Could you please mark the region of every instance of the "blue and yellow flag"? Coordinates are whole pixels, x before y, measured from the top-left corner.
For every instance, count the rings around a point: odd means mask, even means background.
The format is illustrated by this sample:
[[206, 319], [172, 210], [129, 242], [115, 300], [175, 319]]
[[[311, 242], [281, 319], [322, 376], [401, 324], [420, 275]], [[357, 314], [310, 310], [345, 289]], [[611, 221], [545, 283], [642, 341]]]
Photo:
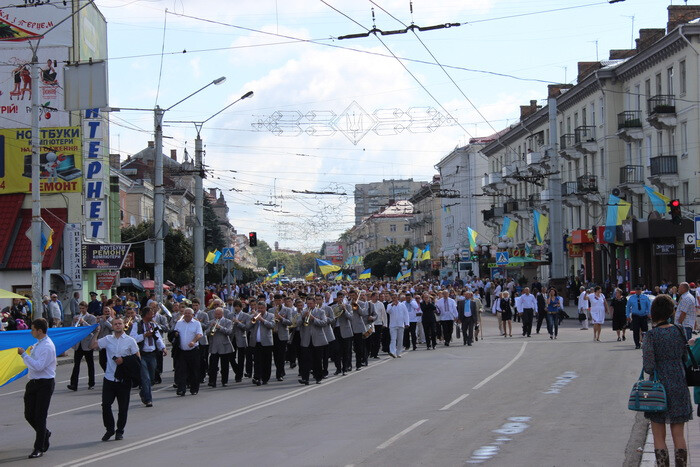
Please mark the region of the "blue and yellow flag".
[[651, 203], [655, 211], [663, 215], [669, 212], [670, 210], [669, 206], [670, 198], [669, 198], [647, 186], [644, 186], [645, 189], [649, 197]]
[[397, 280], [403, 280], [409, 278], [410, 278], [412, 272], [410, 268], [409, 270], [408, 270], [404, 273], [399, 272], [397, 276]]
[[[24, 376], [27, 372], [26, 367], [21, 357], [17, 352], [17, 347], [27, 348], [36, 343], [36, 339], [31, 335], [31, 330], [25, 330], [21, 331], [6, 331], [0, 333], [0, 387], [1, 387]], [[98, 325], [91, 326], [58, 328], [52, 328], [48, 329], [48, 334], [55, 346], [57, 355], [60, 355], [89, 335]]]
[[549, 218], [535, 209], [533, 212], [535, 238], [538, 245], [542, 245], [548, 228], [549, 222]]
[[360, 279], [370, 279], [371, 277], [371, 268], [368, 268], [360, 273], [359, 278]]
[[219, 251], [217, 249], [214, 253], [214, 257], [213, 264], [218, 264], [219, 261], [222, 255], [223, 254]]
[[334, 265], [330, 262], [326, 260], [316, 259], [319, 269], [324, 276], [332, 272], [338, 271], [341, 269], [340, 266]]
[[315, 275], [313, 271], [314, 270], [310, 270], [305, 276], [305, 280], [313, 280], [315, 276]]
[[422, 256], [422, 250], [417, 247], [414, 247], [413, 252], [413, 261], [420, 261]]
[[423, 251], [422, 260], [430, 260], [431, 258], [431, 253], [430, 251], [431, 245], [429, 244], [428, 243]]
[[504, 219], [503, 225], [499, 234], [499, 237], [503, 237], [514, 238], [515, 236], [518, 225], [518, 222], [513, 220], [506, 216]]
[[479, 234], [474, 230], [469, 227], [468, 226], [467, 233], [470, 250], [472, 252], [474, 252], [477, 246], [476, 239]]
[[412, 256], [413, 256], [412, 252], [407, 249], [404, 249], [403, 258], [406, 260], [411, 260]]
[[339, 274], [338, 273], [334, 279], [336, 281], [342, 281], [343, 279], [343, 275], [342, 270]]
[[214, 264], [215, 256], [216, 256], [215, 252], [208, 252], [208, 253], [205, 259], [205, 262], [212, 264]]

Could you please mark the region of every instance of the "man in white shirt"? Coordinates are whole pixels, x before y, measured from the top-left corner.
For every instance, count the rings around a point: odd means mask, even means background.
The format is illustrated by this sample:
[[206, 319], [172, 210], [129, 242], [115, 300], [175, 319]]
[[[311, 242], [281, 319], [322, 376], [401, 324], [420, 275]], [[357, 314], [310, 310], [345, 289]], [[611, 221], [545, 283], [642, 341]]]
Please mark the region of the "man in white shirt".
[[688, 340], [692, 338], [692, 332], [695, 325], [695, 309], [696, 299], [690, 292], [689, 284], [684, 282], [679, 285], [678, 289], [681, 296], [678, 303], [675, 316], [675, 322], [683, 327]]
[[[123, 377], [121, 373], [127, 373], [128, 371], [117, 371], [127, 369], [121, 365], [140, 365], [140, 362], [133, 362], [125, 363], [127, 359], [140, 358], [138, 346], [135, 340], [124, 332], [124, 323], [121, 317], [112, 318], [111, 325], [114, 333], [99, 339], [94, 338], [90, 346], [94, 349], [106, 349], [107, 357], [107, 367], [104, 375], [102, 391], [102, 416], [106, 431], [101, 441], [107, 441], [114, 435], [116, 440], [122, 440], [127, 418], [131, 386], [131, 380]], [[112, 410], [112, 404], [116, 398], [118, 406], [118, 413], [116, 427]]]
[[420, 307], [414, 299], [411, 293], [407, 293], [404, 298], [403, 302], [408, 312], [409, 322], [409, 330], [404, 335], [403, 345], [405, 350], [409, 350], [413, 345], [413, 350], [416, 350], [417, 346], [417, 336], [416, 331], [418, 320], [418, 313], [420, 313]]
[[436, 305], [441, 327], [445, 346], [449, 346], [452, 336], [455, 322], [458, 318], [457, 306], [455, 300], [449, 297], [449, 293], [446, 289], [441, 292], [441, 298], [437, 300]]
[[198, 393], [200, 381], [199, 373], [200, 355], [199, 341], [203, 336], [202, 326], [200, 322], [193, 319], [194, 311], [190, 308], [185, 308], [183, 314], [183, 318], [175, 324], [174, 329], [178, 334], [179, 342], [176, 373], [177, 395], [184, 396], [188, 382], [190, 386], [190, 394], [195, 395]]
[[52, 294], [48, 303], [48, 307], [49, 317], [51, 319], [53, 324], [52, 327], [60, 327], [62, 324], [62, 310], [60, 302], [59, 302], [56, 294]]
[[588, 314], [590, 306], [587, 297], [587, 293], [585, 287], [581, 286], [577, 304], [578, 312], [578, 318], [581, 325], [581, 330], [588, 330]]
[[25, 418], [36, 432], [33, 451], [28, 457], [33, 458], [42, 457], [49, 447], [49, 440], [51, 433], [45, 426], [52, 394], [55, 386], [56, 350], [52, 340], [46, 335], [48, 327], [47, 321], [41, 317], [32, 322], [31, 329], [32, 336], [37, 339], [37, 343], [30, 347], [31, 355], [22, 348], [16, 349], [27, 367], [29, 380], [25, 388], [24, 403]]
[[398, 294], [391, 293], [392, 301], [387, 307], [387, 313], [390, 323], [390, 334], [389, 355], [394, 358], [401, 358], [401, 353], [403, 341], [403, 335], [405, 328], [409, 327], [409, 320], [408, 311], [404, 303], [398, 301]]
[[[151, 306], [141, 311], [142, 320], [132, 327], [130, 335], [135, 339], [140, 350], [141, 360], [141, 367], [140, 371], [141, 379], [141, 384], [140, 395], [142, 403], [147, 407], [152, 407], [152, 400], [151, 387], [155, 378], [157, 363], [157, 353], [162, 353], [162, 355], [167, 355], [167, 351], [158, 327], [154, 322], [154, 306]], [[157, 301], [152, 303], [157, 306]]]
[[523, 294], [519, 298], [520, 312], [522, 313], [523, 331], [523, 336], [531, 337], [531, 333], [535, 310], [537, 309], [537, 302], [535, 296], [531, 294], [529, 288], [523, 288]]
[[383, 303], [378, 300], [379, 296], [378, 292], [372, 292], [370, 296], [371, 307], [372, 307], [377, 316], [373, 324], [374, 324], [375, 332], [370, 335], [369, 339], [369, 356], [373, 359], [379, 359], [378, 354], [380, 350], [381, 336], [383, 335], [384, 329], [387, 323], [387, 316], [386, 309]]

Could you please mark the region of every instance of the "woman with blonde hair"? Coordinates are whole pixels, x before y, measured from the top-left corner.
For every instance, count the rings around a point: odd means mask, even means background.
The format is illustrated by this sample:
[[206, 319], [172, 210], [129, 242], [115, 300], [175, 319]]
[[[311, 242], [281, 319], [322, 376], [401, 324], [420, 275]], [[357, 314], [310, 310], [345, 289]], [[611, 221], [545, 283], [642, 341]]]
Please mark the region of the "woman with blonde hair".
[[509, 292], [506, 291], [501, 293], [501, 296], [499, 305], [501, 312], [501, 318], [503, 322], [503, 327], [504, 337], [512, 337], [512, 322], [513, 314], [511, 306], [510, 296]]

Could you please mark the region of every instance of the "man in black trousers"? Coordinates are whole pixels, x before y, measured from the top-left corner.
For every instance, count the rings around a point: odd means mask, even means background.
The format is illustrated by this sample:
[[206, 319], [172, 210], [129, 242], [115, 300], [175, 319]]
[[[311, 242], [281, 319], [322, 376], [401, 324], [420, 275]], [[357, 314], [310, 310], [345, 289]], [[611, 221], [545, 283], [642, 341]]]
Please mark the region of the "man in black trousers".
[[25, 418], [35, 431], [35, 439], [32, 453], [27, 457], [31, 458], [41, 457], [48, 450], [51, 433], [46, 427], [49, 406], [55, 385], [56, 355], [55, 347], [51, 339], [46, 335], [48, 327], [47, 321], [41, 317], [32, 322], [31, 329], [32, 336], [38, 340], [31, 348], [31, 356], [22, 348], [18, 348], [18, 353], [27, 367], [29, 380], [26, 386], [24, 398]]

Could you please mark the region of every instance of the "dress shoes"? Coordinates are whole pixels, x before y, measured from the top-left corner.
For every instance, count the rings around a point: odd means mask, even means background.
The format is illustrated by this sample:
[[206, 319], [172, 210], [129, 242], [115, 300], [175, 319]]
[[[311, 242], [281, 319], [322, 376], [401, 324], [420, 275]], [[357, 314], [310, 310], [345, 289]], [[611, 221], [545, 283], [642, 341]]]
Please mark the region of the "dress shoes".
[[298, 382], [303, 385], [309, 385], [309, 381], [307, 380], [305, 380], [299, 379]]
[[209, 384], [208, 382], [208, 386], [213, 387], [211, 388], [216, 388], [216, 383], [210, 382]]
[[123, 438], [123, 433], [121, 433], [117, 432], [115, 436], [115, 440], [122, 440]]
[[152, 402], [147, 402], [143, 404], [145, 405], [145, 407], [149, 408], [153, 407], [153, 406]]
[[283, 377], [277, 377], [276, 379], [281, 382], [285, 380], [284, 379]]
[[40, 450], [36, 449], [32, 451], [32, 452], [28, 457], [29, 459], [38, 458], [43, 456], [43, 452]]
[[186, 395], [185, 391], [177, 391], [176, 395], [177, 394], [178, 396], [182, 396], [181, 397]]
[[198, 393], [198, 391], [190, 391], [190, 394], [193, 395], [197, 395]]
[[340, 374], [341, 374], [341, 370], [337, 370], [334, 372], [334, 376], [336, 376]]
[[242, 382], [242, 378], [235, 378], [235, 382], [237, 383]]
[[68, 386], [67, 384], [67, 388], [72, 391], [77, 391], [77, 387], [75, 386], [73, 386], [69, 384]]
[[42, 451], [44, 452], [48, 451], [48, 450], [50, 446], [49, 438], [51, 437], [51, 431], [47, 430], [46, 433], [43, 448], [42, 446]]
[[223, 387], [227, 387], [227, 383], [221, 383], [222, 388]]
[[107, 431], [103, 436], [101, 439], [103, 440], [101, 441], [108, 441], [115, 433], [111, 431]]
[[95, 385], [93, 384], [88, 386], [88, 390], [93, 390]]
[[252, 381], [254, 385], [260, 386], [262, 384], [260, 380], [256, 379], [253, 379]]

